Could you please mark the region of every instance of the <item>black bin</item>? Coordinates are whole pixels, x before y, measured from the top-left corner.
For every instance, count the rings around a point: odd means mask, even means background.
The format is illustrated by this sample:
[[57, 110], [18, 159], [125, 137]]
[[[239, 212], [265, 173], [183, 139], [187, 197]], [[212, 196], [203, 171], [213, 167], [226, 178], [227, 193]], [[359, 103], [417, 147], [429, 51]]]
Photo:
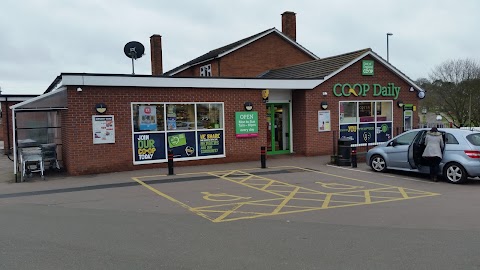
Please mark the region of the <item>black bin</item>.
[[340, 166], [351, 166], [351, 139], [347, 138], [339, 138], [338, 141], [338, 150], [337, 165]]

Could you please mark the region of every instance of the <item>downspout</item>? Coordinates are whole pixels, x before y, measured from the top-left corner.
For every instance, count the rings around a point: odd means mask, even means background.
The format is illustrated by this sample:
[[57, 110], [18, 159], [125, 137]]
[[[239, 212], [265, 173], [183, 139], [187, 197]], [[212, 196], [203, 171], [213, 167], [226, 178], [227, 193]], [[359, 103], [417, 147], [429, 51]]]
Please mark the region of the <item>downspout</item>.
[[[14, 166], [15, 182], [17, 182], [17, 149], [16, 144], [17, 143], [13, 143], [14, 149], [13, 147], [14, 157]], [[12, 111], [12, 124], [14, 128], [16, 126], [15, 119], [15, 108], [13, 108]], [[13, 135], [13, 141], [15, 142], [16, 140], [16, 133], [14, 130]]]
[[9, 112], [8, 102], [8, 98], [9, 97], [5, 96], [6, 106], [6, 120], [7, 138], [7, 150], [5, 152], [6, 155], [10, 154], [10, 135], [9, 120], [9, 116], [8, 112]]

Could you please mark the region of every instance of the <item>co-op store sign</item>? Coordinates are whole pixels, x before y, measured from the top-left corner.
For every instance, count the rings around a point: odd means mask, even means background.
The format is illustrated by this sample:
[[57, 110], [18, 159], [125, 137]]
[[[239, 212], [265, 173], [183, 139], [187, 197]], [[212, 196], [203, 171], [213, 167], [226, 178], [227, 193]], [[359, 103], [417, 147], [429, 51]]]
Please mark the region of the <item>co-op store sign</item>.
[[397, 99], [400, 91], [400, 87], [396, 87], [394, 83], [388, 83], [387, 86], [383, 86], [380, 84], [362, 84], [358, 83], [352, 84], [345, 83], [345, 84], [338, 83], [333, 86], [333, 94], [338, 97], [343, 96], [347, 97], [351, 95], [358, 96], [367, 96], [368, 92], [372, 91], [374, 97], [378, 96], [387, 97], [394, 97], [394, 99]]

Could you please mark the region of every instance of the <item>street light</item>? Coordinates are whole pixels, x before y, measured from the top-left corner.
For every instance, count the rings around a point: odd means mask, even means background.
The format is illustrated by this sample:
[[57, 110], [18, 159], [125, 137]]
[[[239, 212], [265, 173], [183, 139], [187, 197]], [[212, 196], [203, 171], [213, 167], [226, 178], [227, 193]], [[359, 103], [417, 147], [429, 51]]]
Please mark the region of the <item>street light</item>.
[[387, 62], [389, 62], [389, 36], [391, 36], [394, 34], [390, 33], [385, 34], [387, 35]]

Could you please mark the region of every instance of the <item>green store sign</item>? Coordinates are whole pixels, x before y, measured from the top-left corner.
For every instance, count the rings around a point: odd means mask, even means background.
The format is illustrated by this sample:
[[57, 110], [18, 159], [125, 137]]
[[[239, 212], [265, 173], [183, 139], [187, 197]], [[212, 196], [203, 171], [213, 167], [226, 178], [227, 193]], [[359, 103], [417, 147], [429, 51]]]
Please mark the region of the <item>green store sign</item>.
[[372, 60], [363, 60], [362, 63], [362, 75], [367, 76], [373, 76], [374, 74], [374, 61]]
[[361, 96], [367, 96], [367, 93], [371, 92], [374, 97], [380, 96], [385, 97], [392, 97], [396, 100], [398, 98], [400, 91], [400, 87], [396, 87], [394, 83], [388, 83], [387, 86], [383, 86], [380, 84], [359, 84], [361, 83], [349, 84], [347, 83], [345, 84], [338, 83], [333, 86], [333, 94], [338, 97], [344, 96], [345, 97], [352, 95], [356, 97]]

